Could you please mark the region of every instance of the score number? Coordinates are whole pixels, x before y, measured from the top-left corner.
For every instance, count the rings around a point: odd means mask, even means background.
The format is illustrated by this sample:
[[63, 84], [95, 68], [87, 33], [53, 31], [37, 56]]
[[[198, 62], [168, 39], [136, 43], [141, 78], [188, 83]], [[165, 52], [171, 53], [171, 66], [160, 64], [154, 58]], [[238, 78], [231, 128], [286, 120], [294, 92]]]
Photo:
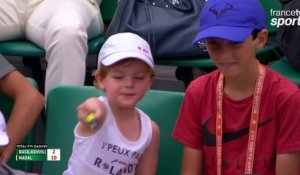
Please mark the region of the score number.
[[47, 149], [47, 161], [60, 161], [60, 149]]

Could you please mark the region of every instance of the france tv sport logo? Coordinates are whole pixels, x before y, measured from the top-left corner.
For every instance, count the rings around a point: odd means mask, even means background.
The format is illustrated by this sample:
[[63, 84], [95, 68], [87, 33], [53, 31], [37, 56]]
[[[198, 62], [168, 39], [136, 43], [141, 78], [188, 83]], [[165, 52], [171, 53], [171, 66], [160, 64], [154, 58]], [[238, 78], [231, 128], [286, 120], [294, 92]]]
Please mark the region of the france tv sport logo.
[[293, 10], [278, 10], [270, 9], [270, 13], [271, 19], [270, 23], [272, 26], [276, 26], [277, 28], [281, 26], [300, 26], [300, 10], [297, 9]]

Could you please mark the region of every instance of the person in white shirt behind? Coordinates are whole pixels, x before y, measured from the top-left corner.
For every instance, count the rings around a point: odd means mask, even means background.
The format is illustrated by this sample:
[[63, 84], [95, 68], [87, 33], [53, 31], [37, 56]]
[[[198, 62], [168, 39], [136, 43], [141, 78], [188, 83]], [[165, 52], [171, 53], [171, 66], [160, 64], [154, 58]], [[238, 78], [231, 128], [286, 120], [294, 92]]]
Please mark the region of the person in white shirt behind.
[[26, 39], [31, 41], [46, 51], [45, 59], [47, 60], [47, 64], [45, 84], [45, 95], [47, 96], [48, 91], [57, 85], [63, 84], [74, 85], [83, 85], [85, 80], [86, 58], [88, 51], [87, 40], [94, 38], [103, 32], [104, 27], [99, 7], [101, 0], [2, 0], [0, 7], [0, 42], [14, 40]]

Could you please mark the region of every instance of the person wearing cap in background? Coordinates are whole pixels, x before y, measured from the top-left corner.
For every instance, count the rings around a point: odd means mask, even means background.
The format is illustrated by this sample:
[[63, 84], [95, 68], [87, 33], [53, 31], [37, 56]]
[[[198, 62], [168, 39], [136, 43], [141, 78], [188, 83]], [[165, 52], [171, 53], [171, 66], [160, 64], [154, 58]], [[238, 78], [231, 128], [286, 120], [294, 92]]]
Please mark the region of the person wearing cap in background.
[[299, 175], [300, 127], [300, 92], [297, 86], [278, 73], [259, 63], [256, 57], [256, 51], [262, 48], [267, 40], [268, 32], [266, 28], [264, 10], [258, 0], [208, 0], [205, 4], [200, 15], [200, 25], [199, 32], [194, 41], [195, 43], [204, 40], [207, 46], [209, 54], [217, 69], [209, 74], [201, 76], [192, 82], [187, 88], [177, 121], [172, 134], [173, 138], [184, 145], [181, 175], [241, 175], [245, 174], [268, 175]]
[[[16, 70], [0, 53], [0, 91], [6, 95], [12, 98], [14, 103], [12, 111], [8, 117], [7, 115], [8, 120], [7, 127], [7, 133], [9, 137], [9, 141], [8, 145], [4, 147], [2, 145], [0, 148], [1, 151], [0, 162], [6, 163], [14, 152], [17, 144], [21, 144], [23, 139], [26, 137], [30, 130], [41, 113], [44, 106], [44, 97], [36, 88], [31, 85], [29, 81]], [[0, 128], [0, 133], [2, 130], [4, 128]]]
[[134, 174], [146, 175], [155, 175], [157, 166], [159, 138], [160, 137], [158, 125], [152, 121], [146, 114], [135, 106], [143, 97], [146, 91], [150, 89], [155, 74], [154, 69], [154, 64], [150, 48], [147, 42], [138, 35], [131, 33], [119, 33], [109, 37], [102, 47], [99, 54], [98, 61], [98, 68], [95, 73], [95, 84], [107, 94], [98, 98], [92, 98], [88, 99], [77, 108], [79, 122], [75, 128], [75, 139], [73, 147], [73, 151], [68, 164], [68, 169], [62, 174], [67, 175], [77, 175], [88, 174], [90, 175], [121, 174], [136, 175]]

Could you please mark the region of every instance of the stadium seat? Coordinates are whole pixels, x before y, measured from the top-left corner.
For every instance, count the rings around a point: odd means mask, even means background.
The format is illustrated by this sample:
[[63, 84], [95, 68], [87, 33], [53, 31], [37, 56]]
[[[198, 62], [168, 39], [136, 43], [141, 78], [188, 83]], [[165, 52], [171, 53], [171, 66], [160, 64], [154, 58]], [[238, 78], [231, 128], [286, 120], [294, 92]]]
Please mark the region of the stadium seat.
[[[2, 112], [6, 120], [7, 122], [9, 117], [13, 107], [14, 101], [13, 103], [13, 99], [2, 93], [0, 93], [0, 109]], [[26, 172], [31, 172], [32, 170], [32, 165], [33, 165], [31, 161], [16, 161], [15, 155], [14, 153], [11, 157], [11, 158], [8, 163], [12, 168], [25, 171]], [[24, 139], [23, 144], [31, 144], [35, 143], [35, 127], [33, 127], [27, 137]], [[37, 88], [37, 84], [35, 80], [31, 78], [28, 78], [32, 85]]]
[[[47, 102], [46, 116], [47, 120], [46, 125], [46, 134], [45, 143], [48, 144], [48, 148], [52, 148], [61, 149], [61, 161], [50, 161], [43, 162], [43, 174], [55, 175], [60, 174], [66, 169], [68, 160], [71, 154], [74, 136], [73, 131], [77, 122], [76, 107], [86, 99], [90, 97], [96, 97], [103, 94], [103, 92], [93, 87], [87, 86], [82, 87], [76, 86], [58, 86], [50, 91], [48, 95]], [[171, 138], [171, 133], [177, 117], [183, 97], [184, 93], [164, 91], [150, 90], [138, 105], [138, 107], [146, 113], [159, 125], [161, 134], [160, 145], [158, 169], [158, 175], [174, 175], [179, 174], [181, 165], [182, 146]]]
[[292, 66], [285, 57], [284, 57], [280, 59], [271, 64], [270, 67], [281, 74], [288, 78], [290, 80], [298, 85], [299, 88], [300, 86], [300, 71], [292, 67]]

